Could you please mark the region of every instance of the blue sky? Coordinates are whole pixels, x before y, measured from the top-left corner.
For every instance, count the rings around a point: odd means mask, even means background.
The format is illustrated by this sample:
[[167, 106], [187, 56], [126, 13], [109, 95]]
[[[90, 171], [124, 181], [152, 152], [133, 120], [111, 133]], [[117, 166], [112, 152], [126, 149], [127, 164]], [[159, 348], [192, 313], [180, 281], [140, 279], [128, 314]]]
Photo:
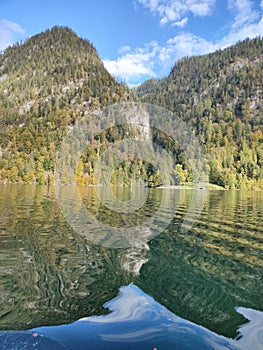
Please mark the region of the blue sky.
[[0, 50], [4, 50], [9, 45], [19, 40], [23, 40], [55, 25], [70, 26], [79, 36], [89, 39], [94, 45], [109, 72], [131, 86], [136, 85], [150, 78], [157, 78], [168, 75], [175, 62], [182, 57], [203, 54], [227, 47], [248, 37], [263, 36], [263, 0], [77, 0], [71, 1], [63, 0], [0, 0]]

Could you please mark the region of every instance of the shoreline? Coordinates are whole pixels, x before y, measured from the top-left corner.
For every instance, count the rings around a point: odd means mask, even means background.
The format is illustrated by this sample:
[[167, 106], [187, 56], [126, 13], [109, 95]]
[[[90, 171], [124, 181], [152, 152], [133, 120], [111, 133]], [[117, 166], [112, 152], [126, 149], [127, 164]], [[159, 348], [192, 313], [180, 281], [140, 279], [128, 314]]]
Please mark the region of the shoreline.
[[[191, 184], [186, 183], [179, 185], [163, 185], [154, 187], [150, 187], [146, 186], [147, 188], [152, 189], [181, 190], [192, 190], [196, 189], [201, 190], [212, 190], [219, 191], [217, 190], [228, 191], [251, 191], [262, 192], [263, 189], [258, 187], [248, 188], [227, 188], [214, 184], [209, 183], [201, 184]], [[6, 186], [7, 185], [38, 186], [55, 187], [55, 183], [40, 184], [37, 182], [26, 183], [22, 182], [18, 182], [0, 181], [0, 186], [2, 185]], [[69, 186], [76, 185], [82, 187], [94, 187], [92, 188], [101, 187], [105, 186], [102, 184], [95, 184], [67, 183], [63, 183], [62, 186]], [[135, 188], [135, 186], [124, 186], [110, 185], [115, 188], [119, 187], [123, 189], [128, 189]]]

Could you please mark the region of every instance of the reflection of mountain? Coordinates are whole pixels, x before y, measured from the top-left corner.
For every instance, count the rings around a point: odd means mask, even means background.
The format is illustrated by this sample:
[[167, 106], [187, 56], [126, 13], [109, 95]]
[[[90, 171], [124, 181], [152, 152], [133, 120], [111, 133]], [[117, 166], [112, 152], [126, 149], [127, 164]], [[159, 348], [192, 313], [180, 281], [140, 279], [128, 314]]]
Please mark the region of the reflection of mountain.
[[[0, 239], [0, 275], [1, 316], [0, 328], [10, 329], [19, 328], [27, 328], [31, 325], [52, 324], [60, 323], [62, 317], [67, 323], [77, 318], [81, 315], [102, 312], [102, 304], [116, 293], [119, 284], [118, 280], [123, 277], [117, 275], [109, 261], [108, 253], [95, 246], [90, 246], [70, 229], [64, 219], [56, 202], [53, 190], [44, 187], [24, 186], [8, 186], [8, 191], [3, 187], [1, 193], [0, 208], [0, 220], [2, 232]], [[17, 314], [22, 315], [18, 324], [17, 320]]]
[[[104, 305], [111, 311], [109, 315], [88, 317], [69, 325], [64, 325], [57, 327], [40, 327], [27, 332], [0, 332], [0, 344], [2, 350], [10, 350], [11, 344], [13, 350], [22, 348], [26, 350], [36, 347], [41, 350], [47, 348], [48, 343], [48, 350], [63, 349], [67, 350], [102, 349], [109, 350], [128, 349], [178, 349], [182, 350], [211, 349], [225, 350], [230, 349], [255, 350], [262, 349], [263, 341], [260, 337], [263, 331], [263, 312], [240, 308], [238, 311], [250, 319], [250, 323], [241, 327], [239, 331], [242, 336], [241, 340], [228, 339], [177, 316], [161, 305], [133, 284], [121, 288], [119, 296], [111, 300]], [[253, 336], [250, 335], [253, 328]]]
[[[120, 285], [126, 285], [132, 282], [174, 313], [183, 318], [228, 337], [235, 337], [237, 327], [246, 320], [233, 309], [240, 305], [249, 308], [263, 310], [262, 285], [263, 250], [262, 243], [262, 192], [255, 193], [236, 191], [209, 191], [202, 215], [198, 218], [195, 211], [188, 217], [195, 220], [194, 225], [188, 232], [182, 232], [181, 227], [191, 201], [192, 190], [178, 191], [178, 207], [170, 224], [160, 235], [147, 242], [147, 246], [138, 246], [134, 248], [112, 249], [93, 244], [86, 237], [76, 234], [66, 222], [61, 213], [52, 188], [37, 186], [0, 186], [0, 298], [1, 308], [0, 329], [27, 329], [42, 325], [53, 325], [72, 322], [85, 316], [96, 315], [106, 313], [101, 305], [115, 296]], [[161, 189], [154, 189], [149, 192], [151, 196], [142, 211], [131, 214], [114, 215], [92, 196], [93, 189], [82, 187], [85, 205], [94, 216], [108, 224], [121, 225], [123, 221], [130, 226], [143, 223], [141, 217], [155, 215], [154, 205], [160, 203], [159, 196]], [[147, 260], [141, 268], [141, 263]]]
[[255, 309], [263, 310], [262, 287], [262, 270], [263, 262], [262, 227], [263, 211], [262, 202], [263, 198], [262, 193], [251, 193], [239, 191], [213, 191], [209, 192], [202, 214], [196, 219], [192, 228], [186, 232], [181, 231], [182, 223], [189, 206], [189, 199], [192, 194], [186, 191], [181, 193], [180, 203], [175, 218], [167, 230], [153, 241], [149, 242], [150, 252], [148, 256], [149, 261], [144, 266], [136, 283], [138, 285], [162, 304], [178, 315], [228, 337], [235, 337], [238, 325], [244, 322], [243, 318], [234, 311], [235, 306], [242, 305]]

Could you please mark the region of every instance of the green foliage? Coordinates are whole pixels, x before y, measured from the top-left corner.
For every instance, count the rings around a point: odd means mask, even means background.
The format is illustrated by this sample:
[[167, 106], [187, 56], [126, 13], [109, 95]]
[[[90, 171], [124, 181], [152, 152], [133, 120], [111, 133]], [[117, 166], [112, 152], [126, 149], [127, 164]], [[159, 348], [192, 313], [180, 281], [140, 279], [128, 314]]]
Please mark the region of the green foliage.
[[61, 141], [71, 126], [88, 111], [91, 111], [109, 104], [125, 101], [132, 95], [124, 84], [118, 84], [105, 68], [92, 44], [88, 40], [80, 39], [70, 28], [60, 27], [55, 27], [31, 38], [24, 43], [19, 43], [7, 49], [0, 57], [0, 181], [5, 182], [36, 182], [40, 184], [52, 183], [56, 155]]
[[[198, 137], [200, 142], [205, 146], [209, 168], [210, 182], [229, 188], [254, 187], [262, 187], [263, 142], [263, 41], [260, 37], [252, 40], [247, 40], [227, 49], [199, 57], [184, 58], [176, 63], [168, 77], [160, 80], [149, 80], [137, 88], [136, 92], [143, 102], [148, 102], [162, 106], [170, 110], [184, 120]], [[181, 158], [181, 163], [184, 168], [189, 169]]]
[[[172, 111], [185, 121], [198, 137], [206, 151], [210, 182], [229, 188], [246, 188], [263, 187], [263, 40], [259, 38], [247, 40], [225, 50], [199, 57], [185, 58], [176, 63], [168, 77], [160, 80], [153, 79], [146, 82], [136, 89], [137, 96], [122, 83], [117, 83], [105, 68], [92, 44], [88, 41], [80, 38], [69, 28], [55, 27], [20, 43], [8, 48], [0, 56], [0, 181], [48, 184], [53, 182], [53, 175], [57, 151], [63, 138], [76, 121], [88, 112], [104, 106], [129, 100], [138, 100], [162, 106]], [[111, 183], [130, 187], [138, 179], [147, 182], [149, 186], [157, 186], [161, 184], [173, 184], [192, 181], [195, 175], [176, 140], [172, 140], [158, 130], [151, 130], [152, 139], [159, 146], [166, 149], [177, 160], [174, 165], [165, 164], [165, 174], [161, 174], [149, 164], [138, 159], [130, 159], [120, 162], [117, 168], [110, 171]], [[115, 127], [98, 135], [94, 135], [94, 139], [83, 154], [74, 178], [67, 174], [61, 174], [65, 182], [77, 181], [82, 184], [98, 184], [107, 180], [103, 171], [99, 178], [95, 173], [94, 164], [109, 144], [124, 138], [128, 131], [130, 136], [132, 132], [126, 125], [121, 128]]]

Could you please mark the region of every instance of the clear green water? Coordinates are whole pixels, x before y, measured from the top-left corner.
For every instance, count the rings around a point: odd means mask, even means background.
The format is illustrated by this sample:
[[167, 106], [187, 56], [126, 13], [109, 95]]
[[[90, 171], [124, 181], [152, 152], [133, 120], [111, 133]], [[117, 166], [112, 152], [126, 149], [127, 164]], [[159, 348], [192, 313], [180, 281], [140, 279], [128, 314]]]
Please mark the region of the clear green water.
[[[203, 212], [198, 218], [194, 217], [195, 225], [188, 231], [182, 234], [181, 226], [192, 199], [192, 190], [177, 190], [178, 206], [174, 213], [174, 218], [168, 227], [159, 235], [147, 243], [131, 248], [121, 248], [115, 249], [93, 244], [85, 237], [81, 236], [72, 230], [61, 213], [53, 188], [37, 186], [0, 185], [0, 329], [27, 329], [43, 325], [58, 325], [72, 322], [82, 317], [108, 313], [101, 305], [117, 295], [119, 287], [133, 283], [160, 303], [179, 316], [228, 337], [235, 337], [238, 326], [246, 320], [234, 310], [237, 306], [241, 306], [263, 311], [263, 193], [244, 191], [208, 191]], [[162, 195], [168, 190], [154, 189], [149, 191], [149, 199], [143, 208], [134, 214], [115, 214], [99, 203], [93, 188], [80, 188], [84, 204], [94, 216], [113, 226], [141, 223], [145, 217], [150, 216], [157, 210]], [[126, 201], [130, 198], [129, 190], [119, 190], [118, 197]]]

